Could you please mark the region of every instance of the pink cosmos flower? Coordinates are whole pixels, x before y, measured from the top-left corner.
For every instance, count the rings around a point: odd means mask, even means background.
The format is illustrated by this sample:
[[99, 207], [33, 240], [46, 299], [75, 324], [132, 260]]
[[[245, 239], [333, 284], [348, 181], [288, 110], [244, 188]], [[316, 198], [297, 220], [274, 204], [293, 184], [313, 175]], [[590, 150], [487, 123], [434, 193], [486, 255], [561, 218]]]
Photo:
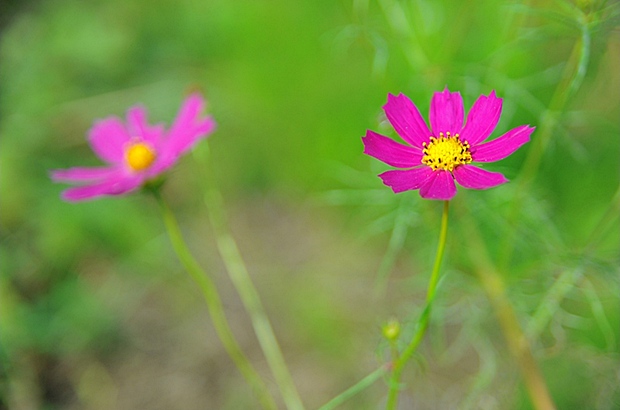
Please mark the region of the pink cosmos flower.
[[189, 96], [184, 102], [171, 128], [167, 132], [162, 125], [148, 125], [146, 109], [138, 105], [127, 110], [127, 124], [115, 117], [110, 117], [96, 122], [90, 130], [88, 140], [95, 154], [108, 164], [106, 166], [90, 168], [81, 167], [51, 171], [51, 178], [56, 182], [65, 182], [79, 184], [80, 186], [69, 188], [62, 193], [62, 198], [73, 202], [91, 199], [108, 195], [119, 195], [135, 190], [156, 177], [176, 163], [180, 156], [189, 150], [199, 141], [207, 137], [215, 129], [215, 121], [210, 117], [200, 117], [206, 102], [198, 93]]
[[383, 106], [387, 118], [398, 134], [408, 145], [400, 144], [389, 138], [369, 130], [362, 139], [365, 147], [364, 153], [401, 170], [390, 170], [379, 175], [385, 184], [391, 187], [395, 193], [419, 189], [422, 198], [441, 200], [450, 200], [456, 193], [455, 179], [462, 187], [474, 189], [488, 189], [509, 181], [500, 173], [488, 171], [470, 164], [474, 162], [494, 162], [507, 157], [528, 141], [535, 128], [523, 125], [509, 131], [496, 139], [483, 143], [495, 129], [500, 117], [502, 106], [502, 98], [497, 98], [494, 91], [488, 96], [481, 95], [471, 108], [464, 126], [464, 111], [462, 98], [459, 92], [451, 93], [447, 88], [442, 92], [436, 92], [431, 101], [429, 117], [431, 128], [429, 129], [416, 106], [403, 94], [396, 96], [389, 94], [387, 104]]

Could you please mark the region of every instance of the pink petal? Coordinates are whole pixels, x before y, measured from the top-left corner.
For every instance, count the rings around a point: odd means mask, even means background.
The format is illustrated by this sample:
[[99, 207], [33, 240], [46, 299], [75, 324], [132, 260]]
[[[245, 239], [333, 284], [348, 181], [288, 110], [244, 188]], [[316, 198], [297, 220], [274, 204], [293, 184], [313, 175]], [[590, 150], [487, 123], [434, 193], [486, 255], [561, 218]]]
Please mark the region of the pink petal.
[[450, 93], [447, 88], [442, 92], [438, 92], [434, 93], [431, 103], [429, 117], [433, 135], [438, 136], [440, 132], [445, 134], [449, 132], [453, 135], [462, 133], [464, 115], [462, 98], [459, 92]]
[[215, 129], [215, 122], [211, 117], [199, 118], [205, 104], [204, 99], [198, 94], [194, 94], [186, 99], [177, 116], [173, 125], [168, 134], [168, 139], [166, 149], [166, 153], [174, 162], [179, 155], [193, 147], [199, 140], [204, 138]]
[[453, 198], [457, 191], [451, 172], [443, 170], [433, 172], [431, 177], [426, 181], [420, 189], [420, 194], [423, 198], [439, 200], [449, 200]]
[[410, 168], [421, 164], [422, 154], [420, 150], [398, 143], [387, 137], [368, 130], [365, 137], [361, 138], [364, 144], [364, 153], [378, 159], [383, 162], [389, 165], [400, 168]]
[[432, 176], [433, 172], [430, 167], [425, 166], [408, 170], [393, 170], [387, 171], [379, 175], [385, 185], [390, 186], [395, 193], [402, 192], [408, 190], [413, 190], [418, 189]]
[[491, 162], [500, 160], [507, 157], [514, 152], [520, 147], [529, 141], [531, 133], [535, 130], [535, 128], [524, 125], [513, 129], [496, 139], [486, 143], [472, 147], [471, 152], [473, 161], [480, 162]]
[[145, 108], [141, 106], [137, 106], [131, 108], [127, 113], [128, 131], [132, 137], [138, 137], [149, 142], [152, 146], [157, 148], [159, 145], [164, 131], [163, 126], [159, 125], [155, 126], [149, 126], [147, 119], [147, 113]]
[[418, 109], [408, 97], [401, 93], [397, 96], [388, 93], [388, 101], [383, 107], [385, 114], [397, 133], [407, 142], [413, 146], [422, 149], [422, 142], [428, 142], [431, 133], [426, 124]]
[[112, 117], [96, 122], [89, 132], [89, 138], [90, 144], [93, 150], [99, 157], [107, 162], [117, 164], [122, 162], [124, 158], [124, 149], [125, 145], [130, 139], [130, 135], [125, 128], [124, 124], [117, 118]]
[[70, 188], [64, 191], [61, 196], [65, 201], [75, 202], [92, 199], [102, 196], [109, 195], [121, 195], [137, 188], [143, 183], [143, 178], [138, 175], [116, 175], [116, 176], [99, 183], [91, 185], [75, 187]]
[[175, 156], [179, 156], [185, 152], [193, 148], [196, 144], [196, 143], [205, 138], [214, 131], [216, 124], [214, 120], [210, 117], [209, 117], [204, 120], [192, 128], [188, 128], [184, 130], [174, 133], [171, 132], [168, 137], [169, 138], [168, 143], [167, 150]]
[[201, 136], [205, 134], [209, 134], [214, 131], [216, 127], [216, 123], [214, 119], [211, 117], [207, 117], [198, 123], [194, 129], [194, 132], [201, 135]]
[[460, 165], [453, 170], [453, 174], [457, 182], [463, 187], [473, 189], [488, 189], [502, 184], [508, 182], [504, 175], [500, 173], [487, 171], [478, 167], [470, 165]]
[[51, 179], [55, 182], [90, 182], [104, 179], [110, 177], [113, 173], [118, 172], [115, 168], [105, 167], [90, 168], [78, 167], [60, 170], [51, 170]]
[[460, 135], [460, 140], [468, 142], [472, 146], [488, 138], [495, 128], [500, 118], [502, 107], [502, 99], [495, 96], [495, 91], [492, 91], [488, 97], [483, 95], [478, 98], [472, 107], [467, 117], [466, 123]]

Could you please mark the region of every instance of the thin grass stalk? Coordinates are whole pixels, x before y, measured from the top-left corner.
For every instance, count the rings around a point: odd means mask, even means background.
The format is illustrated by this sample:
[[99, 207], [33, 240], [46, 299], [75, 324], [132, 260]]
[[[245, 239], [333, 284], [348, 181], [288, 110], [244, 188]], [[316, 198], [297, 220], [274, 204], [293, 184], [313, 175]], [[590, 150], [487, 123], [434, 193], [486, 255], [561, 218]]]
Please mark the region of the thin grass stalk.
[[[580, 14], [579, 22], [581, 30], [581, 35], [575, 44], [569, 58], [561, 80], [552, 96], [549, 107], [542, 117], [541, 125], [533, 140], [532, 147], [528, 150], [521, 173], [516, 181], [516, 185], [513, 191], [515, 196], [511, 202], [512, 204], [507, 217], [508, 224], [513, 226], [522, 209], [528, 185], [532, 183], [543, 159], [544, 153], [553, 136], [553, 132], [569, 99], [579, 88], [586, 73], [590, 56], [591, 38], [588, 24], [584, 15]], [[510, 262], [514, 248], [516, 231], [512, 230], [506, 234], [500, 248], [500, 257], [498, 265], [502, 270], [506, 268]]]
[[229, 230], [224, 208], [224, 202], [209, 165], [209, 149], [206, 145], [199, 153], [205, 166], [205, 181], [207, 188], [204, 196], [204, 200], [215, 235], [218, 248], [229, 276], [234, 285], [251, 320], [253, 328], [265, 357], [272, 372], [285, 404], [287, 410], [303, 410], [304, 406], [290, 373], [270, 322], [236, 243]]
[[320, 407], [318, 410], [333, 410], [373, 384], [383, 376], [389, 370], [385, 367], [381, 367], [373, 372], [345, 391], [332, 399], [327, 403]]
[[486, 246], [477, 226], [463, 209], [459, 219], [463, 225], [463, 231], [467, 232], [468, 242], [467, 250], [475, 272], [489, 300], [498, 319], [509, 349], [516, 361], [526, 385], [526, 389], [533, 405], [536, 410], [555, 410], [555, 405], [548, 390], [545, 380], [534, 357], [528, 338], [522, 329], [516, 314], [506, 293], [504, 282], [501, 276], [492, 262]]
[[174, 250], [182, 265], [199, 287], [204, 297], [215, 329], [228, 354], [254, 391], [264, 409], [277, 410], [276, 404], [267, 387], [243, 352], [230, 329], [218, 291], [214, 283], [207, 273], [202, 269], [189, 250], [183, 238], [177, 221], [172, 211], [159, 192], [154, 191], [155, 198], [160, 206], [167, 231]]

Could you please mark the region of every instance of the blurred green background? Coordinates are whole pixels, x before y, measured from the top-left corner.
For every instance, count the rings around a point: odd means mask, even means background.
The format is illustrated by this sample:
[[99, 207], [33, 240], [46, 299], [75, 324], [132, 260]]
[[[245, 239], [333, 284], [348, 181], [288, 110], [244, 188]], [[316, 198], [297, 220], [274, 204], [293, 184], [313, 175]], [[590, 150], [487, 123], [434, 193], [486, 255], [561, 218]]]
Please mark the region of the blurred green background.
[[[455, 200], [442, 281], [430, 331], [415, 363], [408, 368], [401, 403], [405, 409], [526, 409], [531, 407], [491, 308], [473, 273], [476, 261], [467, 259], [468, 235], [458, 216], [473, 216], [507, 283], [508, 290], [559, 409], [611, 409], [620, 407], [618, 254], [620, 66], [619, 3], [593, 1], [319, 0], [209, 0], [52, 0], [5, 3], [1, 10], [0, 77], [0, 257], [0, 409], [254, 409], [253, 395], [215, 337], [201, 296], [174, 257], [154, 200], [139, 194], [75, 204], [60, 201], [62, 186], [50, 182], [49, 169], [99, 164], [84, 139], [92, 121], [111, 115], [123, 116], [128, 107], [142, 102], [155, 122], [171, 122], [185, 94], [197, 88], [203, 91], [219, 127], [209, 140], [216, 176], [227, 202], [232, 229], [270, 315], [306, 407], [317, 408], [389, 359], [379, 328], [393, 316], [410, 325], [421, 309], [438, 233], [441, 203], [422, 200], [416, 191], [395, 195], [375, 176], [384, 166], [362, 154], [361, 138], [368, 129], [394, 136], [381, 111], [389, 93], [406, 93], [426, 116], [432, 93], [446, 87], [462, 93], [467, 110], [479, 95], [495, 90], [504, 100], [504, 112], [494, 137], [522, 123], [538, 126], [532, 142], [508, 159], [488, 167], [505, 173], [512, 183], [490, 191], [460, 191]], [[188, 154], [172, 172], [164, 190], [181, 223], [187, 240], [204, 267], [216, 276], [235, 333], [264, 378], [271, 378], [242, 307], [219, 261], [204, 207], [200, 160]], [[372, 409], [381, 407], [388, 387], [380, 380], [341, 408]]]

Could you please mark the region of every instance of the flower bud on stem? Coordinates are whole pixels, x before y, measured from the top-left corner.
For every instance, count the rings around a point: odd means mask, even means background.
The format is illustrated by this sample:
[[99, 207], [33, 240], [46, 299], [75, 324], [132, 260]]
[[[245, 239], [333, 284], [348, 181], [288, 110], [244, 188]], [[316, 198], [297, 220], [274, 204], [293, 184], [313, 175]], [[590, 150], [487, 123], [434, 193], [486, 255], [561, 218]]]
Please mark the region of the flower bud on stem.
[[398, 395], [400, 388], [400, 380], [402, 372], [405, 366], [417, 349], [425, 334], [429, 324], [431, 307], [435, 294], [439, 278], [439, 273], [445, 247], [447, 236], [449, 205], [449, 201], [444, 201], [439, 243], [433, 268], [427, 292], [426, 305], [418, 321], [416, 330], [411, 341], [402, 353], [394, 360], [392, 374], [389, 381], [389, 389], [386, 410], [393, 410], [397, 408], [398, 399]]

